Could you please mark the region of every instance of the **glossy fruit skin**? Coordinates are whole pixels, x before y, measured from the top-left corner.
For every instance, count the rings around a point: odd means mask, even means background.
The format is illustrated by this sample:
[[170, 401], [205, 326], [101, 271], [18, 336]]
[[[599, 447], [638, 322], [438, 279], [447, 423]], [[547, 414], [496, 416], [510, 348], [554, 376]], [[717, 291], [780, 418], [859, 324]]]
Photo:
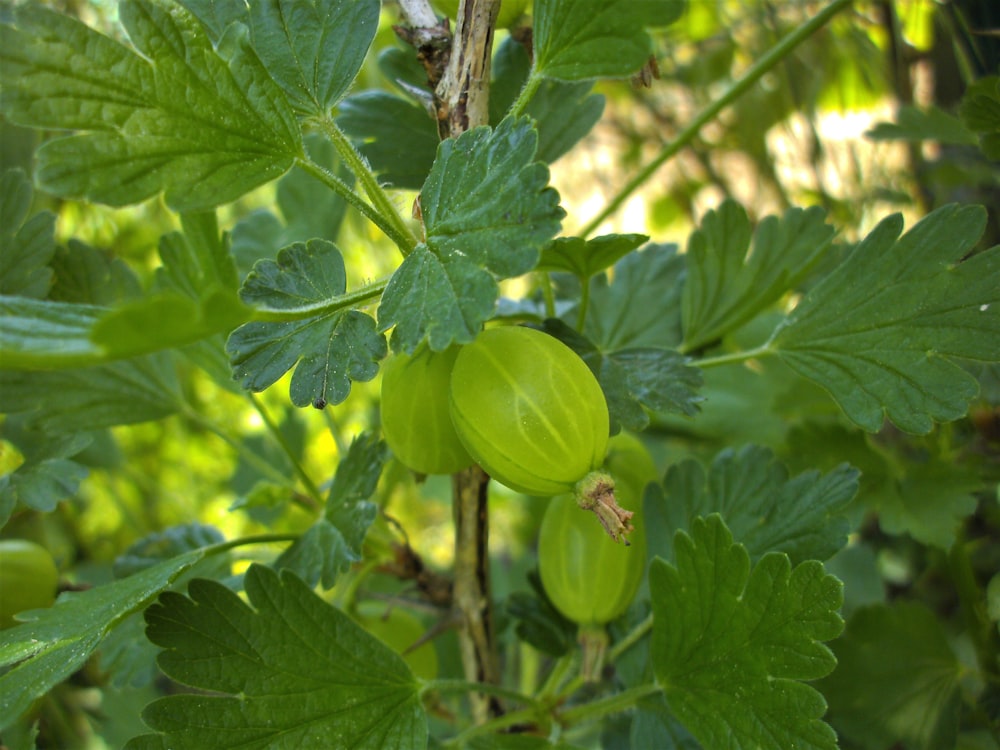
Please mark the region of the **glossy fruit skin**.
[[[530, 7], [530, 0], [502, 0], [496, 24], [497, 28], [509, 28], [518, 21]], [[434, 5], [439, 11], [452, 19], [456, 18], [460, 0], [434, 0]]]
[[21, 539], [0, 539], [0, 628], [7, 628], [17, 624], [14, 615], [25, 610], [44, 608], [52, 605], [56, 596], [59, 576], [57, 568], [51, 554], [43, 547], [33, 542]]
[[451, 372], [460, 348], [456, 346], [440, 353], [433, 352], [425, 346], [412, 355], [400, 354], [391, 358], [383, 367], [381, 391], [381, 411], [383, 432], [390, 449], [402, 463], [414, 471], [425, 474], [450, 474], [470, 466], [473, 462], [456, 433], [449, 415], [449, 387]]
[[364, 601], [357, 608], [357, 620], [370, 633], [401, 655], [415, 676], [427, 680], [436, 679], [438, 672], [438, 661], [434, 644], [428, 641], [411, 651], [407, 650], [425, 635], [426, 629], [416, 617], [406, 611], [374, 601]]
[[[630, 535], [631, 546], [621, 545], [610, 538], [591, 513], [581, 509], [572, 495], [561, 495], [548, 502], [540, 528], [538, 549], [539, 571], [544, 589], [556, 607], [564, 616], [582, 626], [604, 625], [621, 615], [631, 602], [642, 579], [646, 561], [646, 542], [639, 512], [632, 518], [636, 528]], [[641, 488], [645, 486], [644, 478], [655, 479], [655, 467], [640, 442], [636, 448], [631, 435], [619, 440], [617, 436], [611, 440], [611, 451], [604, 469], [610, 469], [617, 463], [615, 495], [620, 505], [627, 510], [638, 511], [641, 507]], [[616, 439], [619, 445], [616, 458]]]
[[451, 377], [451, 416], [456, 430], [467, 451], [491, 477], [514, 490], [530, 495], [550, 496], [574, 491], [576, 483], [602, 464], [608, 447], [609, 417], [603, 391], [588, 367], [573, 351], [552, 336], [530, 328], [506, 326], [485, 330], [459, 353]]

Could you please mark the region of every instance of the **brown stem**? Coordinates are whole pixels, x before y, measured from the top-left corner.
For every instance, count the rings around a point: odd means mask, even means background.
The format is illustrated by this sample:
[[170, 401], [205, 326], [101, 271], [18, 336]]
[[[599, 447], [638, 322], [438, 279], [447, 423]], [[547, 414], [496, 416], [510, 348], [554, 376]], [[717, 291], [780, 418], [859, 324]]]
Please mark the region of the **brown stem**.
[[438, 126], [441, 137], [456, 136], [476, 126], [488, 124], [489, 116], [488, 101], [492, 49], [494, 29], [499, 9], [500, 0], [462, 0], [459, 6], [451, 53], [444, 75], [436, 89], [438, 104]]

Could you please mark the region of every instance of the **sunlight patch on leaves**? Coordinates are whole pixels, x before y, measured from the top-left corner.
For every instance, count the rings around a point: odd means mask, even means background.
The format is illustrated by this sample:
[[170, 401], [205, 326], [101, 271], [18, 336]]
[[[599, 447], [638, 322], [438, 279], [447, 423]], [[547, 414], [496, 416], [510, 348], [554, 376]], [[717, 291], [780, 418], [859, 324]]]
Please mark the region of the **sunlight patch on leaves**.
[[350, 747], [359, 750], [420, 750], [427, 745], [427, 719], [419, 700], [417, 683], [402, 658], [356, 624], [352, 619], [314, 594], [302, 581], [286, 570], [281, 576], [267, 567], [253, 564], [244, 578], [248, 603], [226, 587], [210, 580], [196, 579], [189, 586], [189, 596], [166, 592], [146, 612], [148, 638], [164, 649], [157, 662], [166, 674], [181, 683], [215, 693], [170, 696], [151, 703], [143, 713], [144, 722], [161, 733], [158, 744], [146, 735], [128, 743], [129, 750], [159, 746], [228, 748], [251, 747], [297, 750], [306, 747]]
[[809, 559], [826, 560], [846, 544], [850, 525], [842, 513], [858, 491], [859, 471], [843, 463], [825, 475], [809, 470], [790, 479], [786, 468], [769, 449], [751, 445], [737, 451], [725, 449], [715, 457], [707, 474], [698, 461], [690, 459], [670, 467], [662, 483], [648, 485], [644, 501], [648, 547], [668, 560], [674, 559], [673, 538], [676, 530], [689, 530], [697, 518], [719, 513], [733, 535], [755, 561], [770, 551], [784, 552], [795, 564]]
[[527, 119], [506, 119], [495, 129], [481, 126], [441, 143], [433, 166], [420, 195], [426, 238], [406, 259], [389, 281], [378, 311], [379, 329], [385, 331], [393, 327], [392, 348], [411, 353], [426, 339], [434, 351], [442, 351], [453, 343], [469, 343], [493, 312], [499, 292], [498, 281], [528, 272], [537, 264], [541, 246], [557, 233], [564, 211], [558, 206], [559, 194], [547, 185], [549, 174], [544, 164], [534, 161], [538, 136]]
[[99, 645], [107, 633], [129, 615], [145, 606], [183, 572], [199, 561], [208, 553], [202, 548], [168, 560], [127, 578], [81, 592], [63, 593], [52, 608], [36, 611], [34, 620], [0, 632], [0, 667], [13, 667], [0, 676], [0, 730], [5, 729], [30, 707], [34, 701], [80, 668]]
[[536, 73], [542, 77], [571, 81], [626, 77], [638, 71], [653, 52], [652, 42], [645, 28], [669, 25], [682, 15], [687, 0], [536, 0], [533, 11], [534, 52]]
[[331, 588], [341, 573], [353, 563], [362, 560], [362, 546], [365, 536], [377, 513], [377, 506], [369, 500], [375, 490], [388, 454], [387, 446], [372, 433], [360, 435], [354, 440], [347, 454], [341, 461], [333, 480], [323, 517], [315, 523], [279, 557], [275, 564], [276, 569], [288, 568], [312, 587], [321, 582], [325, 589]]
[[976, 380], [953, 359], [960, 358], [995, 362], [1000, 354], [1000, 247], [959, 262], [982, 235], [987, 213], [980, 207], [951, 205], [936, 209], [900, 238], [903, 222], [899, 214], [883, 220], [855, 249], [850, 256], [813, 288], [774, 334], [767, 346], [794, 370], [825, 388], [854, 423], [871, 433], [880, 430], [886, 417], [907, 433], [926, 434], [934, 424], [962, 417], [978, 391]]
[[297, 406], [338, 404], [349, 395], [352, 380], [369, 381], [377, 374], [377, 362], [387, 354], [384, 337], [376, 332], [374, 319], [362, 312], [338, 308], [335, 300], [346, 291], [346, 275], [342, 255], [333, 243], [323, 240], [311, 240], [307, 243], [296, 243], [281, 250], [276, 261], [260, 260], [246, 279], [239, 294], [244, 302], [262, 309], [303, 312], [302, 319], [279, 322], [250, 322], [236, 329], [230, 336], [226, 345], [235, 378], [248, 390], [263, 391], [298, 363], [291, 382], [291, 400]]
[[39, 184], [51, 193], [119, 206], [137, 203], [163, 191], [168, 205], [177, 210], [201, 209], [227, 203], [285, 172], [302, 150], [300, 131], [285, 96], [235, 27], [214, 49], [198, 21], [170, 0], [126, 0], [120, 4], [120, 17], [135, 50], [102, 35], [70, 17], [30, 4], [17, 7], [14, 26], [0, 26], [0, 109], [13, 122], [30, 127], [84, 131], [48, 141], [37, 151]]
[[837, 747], [836, 734], [821, 719], [827, 706], [821, 694], [803, 681], [815, 680], [831, 672], [837, 662], [823, 642], [836, 638], [844, 625], [837, 612], [842, 600], [841, 584], [816, 561], [806, 561], [793, 568], [784, 553], [768, 553], [752, 569], [746, 548], [736, 543], [718, 515], [693, 522], [690, 535], [680, 530], [675, 537], [676, 566], [657, 558], [650, 566], [649, 579], [653, 607], [652, 660], [654, 672], [670, 706], [682, 723], [705, 747], [751, 748], [768, 747], [833, 750]]
[[689, 351], [711, 343], [743, 324], [775, 302], [809, 271], [832, 241], [835, 230], [824, 222], [825, 212], [818, 207], [788, 210], [781, 218], [770, 216], [764, 219], [753, 233], [751, 250], [751, 226], [745, 208], [731, 199], [704, 216], [698, 229], [692, 232], [685, 257], [687, 264], [687, 278], [683, 292], [684, 350]]

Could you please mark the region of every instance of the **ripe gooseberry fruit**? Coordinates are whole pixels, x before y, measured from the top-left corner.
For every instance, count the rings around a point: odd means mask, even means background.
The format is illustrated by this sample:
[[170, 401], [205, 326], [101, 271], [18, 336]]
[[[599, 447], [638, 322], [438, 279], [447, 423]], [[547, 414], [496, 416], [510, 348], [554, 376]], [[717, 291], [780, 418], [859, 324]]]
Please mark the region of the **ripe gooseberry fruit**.
[[52, 605], [55, 599], [58, 585], [58, 570], [50, 553], [43, 547], [31, 541], [20, 539], [0, 539], [0, 628], [7, 628], [17, 624], [14, 616], [23, 611], [48, 607]]
[[614, 480], [599, 470], [608, 448], [609, 416], [602, 389], [585, 363], [562, 342], [540, 331], [524, 327], [506, 326], [486, 330], [458, 353], [451, 376], [450, 411], [455, 430], [467, 451], [489, 475], [510, 488], [529, 495], [545, 496], [572, 493], [581, 507], [595, 512], [611, 538], [621, 541], [631, 528], [627, 523], [632, 514], [620, 508], [614, 500]]
[[[496, 28], [512, 28], [529, 9], [530, 0], [502, 0], [496, 24]], [[434, 4], [439, 11], [452, 19], [456, 19], [460, 0], [434, 0]]]
[[448, 394], [451, 372], [460, 348], [456, 346], [437, 354], [425, 346], [412, 355], [400, 354], [393, 357], [384, 365], [381, 389], [381, 413], [383, 430], [387, 443], [394, 454], [404, 465], [417, 472], [425, 474], [451, 474], [469, 466], [474, 462], [457, 435], [450, 418]]

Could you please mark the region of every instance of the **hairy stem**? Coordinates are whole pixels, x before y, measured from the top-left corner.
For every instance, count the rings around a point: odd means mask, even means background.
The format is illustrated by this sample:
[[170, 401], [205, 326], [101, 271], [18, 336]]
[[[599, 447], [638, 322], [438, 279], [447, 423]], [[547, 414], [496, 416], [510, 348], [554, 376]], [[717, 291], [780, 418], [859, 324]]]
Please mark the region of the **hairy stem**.
[[660, 167], [690, 143], [705, 125], [713, 120], [721, 111], [734, 102], [747, 91], [765, 74], [787, 57], [795, 48], [828, 22], [839, 12], [851, 4], [852, 0], [834, 0], [828, 6], [786, 36], [748, 69], [742, 78], [734, 83], [723, 95], [700, 112], [690, 124], [623, 188], [608, 205], [580, 231], [579, 236], [586, 237], [593, 233], [607, 218], [616, 212], [635, 191], [648, 181]]
[[324, 314], [361, 307], [378, 297], [383, 293], [388, 283], [388, 279], [384, 279], [362, 286], [355, 290], [324, 300], [287, 309], [278, 308], [254, 307], [250, 320], [260, 322], [286, 322], [311, 318]]

